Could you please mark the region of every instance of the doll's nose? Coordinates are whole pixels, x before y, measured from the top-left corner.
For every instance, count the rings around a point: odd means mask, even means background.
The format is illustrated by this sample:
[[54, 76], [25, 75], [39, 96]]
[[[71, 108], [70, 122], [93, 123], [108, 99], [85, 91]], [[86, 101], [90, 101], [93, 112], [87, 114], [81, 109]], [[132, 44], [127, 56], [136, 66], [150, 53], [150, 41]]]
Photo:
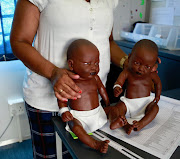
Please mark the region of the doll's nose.
[[96, 64], [92, 64], [91, 67], [91, 69], [96, 69], [97, 68]]
[[139, 71], [144, 71], [144, 66], [142, 65], [139, 66]]
[[94, 63], [91, 67], [91, 70], [97, 72], [99, 71], [99, 66], [95, 64]]

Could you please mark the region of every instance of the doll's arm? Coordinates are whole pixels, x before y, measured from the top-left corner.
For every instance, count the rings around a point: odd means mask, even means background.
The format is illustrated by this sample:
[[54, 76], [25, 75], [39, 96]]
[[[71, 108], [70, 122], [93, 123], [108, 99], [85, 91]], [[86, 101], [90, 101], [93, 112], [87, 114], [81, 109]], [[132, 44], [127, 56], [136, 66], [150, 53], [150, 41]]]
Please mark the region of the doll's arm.
[[119, 76], [115, 83], [113, 88], [114, 90], [114, 96], [117, 97], [121, 94], [123, 90], [122, 87], [124, 84], [128, 76], [128, 72], [126, 68], [125, 70], [122, 71]]
[[106, 88], [104, 86], [101, 80], [97, 74], [95, 77], [95, 79], [97, 83], [98, 91], [102, 98], [105, 103], [106, 106], [109, 106], [110, 105], [109, 98], [107, 94]]
[[69, 108], [67, 106], [67, 102], [63, 101], [65, 102], [63, 102], [59, 100], [57, 100], [59, 108], [59, 112], [63, 121], [63, 122], [67, 122], [68, 121], [73, 120], [73, 117], [69, 110]]
[[155, 97], [154, 102], [158, 103], [158, 102], [160, 99], [161, 92], [162, 88], [162, 84], [160, 79], [157, 73], [156, 72], [152, 72], [154, 73], [151, 73], [152, 79], [154, 83], [155, 87]]

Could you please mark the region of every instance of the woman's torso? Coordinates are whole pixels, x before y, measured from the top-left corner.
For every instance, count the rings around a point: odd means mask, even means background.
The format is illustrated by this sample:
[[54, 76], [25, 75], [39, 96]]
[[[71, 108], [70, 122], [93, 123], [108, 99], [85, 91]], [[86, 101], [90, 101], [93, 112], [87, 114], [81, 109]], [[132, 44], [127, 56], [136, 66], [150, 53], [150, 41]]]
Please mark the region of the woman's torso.
[[[30, 0], [42, 10], [40, 16], [39, 26], [36, 37], [35, 41], [34, 46], [42, 55], [44, 57], [60, 68], [67, 68], [66, 61], [66, 52], [67, 48], [72, 41], [79, 38], [84, 38], [89, 40], [95, 44], [99, 50], [100, 54], [100, 70], [99, 75], [103, 83], [105, 84], [110, 65], [110, 58], [109, 37], [112, 29], [113, 21], [113, 8], [115, 4], [113, 0], [93, 0], [89, 3], [84, 0], [52, 0], [48, 1], [34, 0]], [[26, 102], [32, 106], [41, 109], [52, 111], [58, 111], [57, 103], [51, 83], [45, 78], [27, 69], [27, 73], [24, 82], [24, 94]], [[42, 3], [48, 3], [46, 4], [40, 4]]]

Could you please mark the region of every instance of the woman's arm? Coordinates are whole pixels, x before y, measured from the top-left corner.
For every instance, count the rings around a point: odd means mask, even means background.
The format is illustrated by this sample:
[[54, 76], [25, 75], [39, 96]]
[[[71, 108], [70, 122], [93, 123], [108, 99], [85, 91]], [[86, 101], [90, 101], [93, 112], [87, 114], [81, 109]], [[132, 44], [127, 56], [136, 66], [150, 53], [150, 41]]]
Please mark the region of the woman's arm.
[[52, 63], [49, 62], [41, 56], [41, 54], [32, 47], [32, 43], [38, 27], [39, 23], [40, 12], [39, 11], [37, 7], [36, 7], [31, 3], [26, 0], [19, 0], [17, 3], [16, 9], [15, 11], [13, 23], [11, 33], [10, 42], [11, 40], [11, 45], [14, 55], [18, 57], [25, 65], [33, 71], [49, 79], [51, 78], [51, 76], [52, 72], [55, 67]]
[[[68, 97], [70, 99], [76, 97], [80, 94], [76, 93], [79, 92], [80, 88], [74, 84], [74, 82], [70, 79], [75, 78], [76, 80], [80, 76], [71, 74], [70, 72], [64, 69], [60, 69], [50, 62], [43, 57], [41, 55], [36, 49], [32, 47], [32, 43], [34, 39], [34, 37], [37, 31], [39, 23], [40, 15], [39, 9], [34, 5], [27, 0], [18, 0], [14, 16], [13, 24], [12, 27], [10, 40], [12, 49], [15, 56], [19, 59], [30, 69], [40, 75], [43, 76], [52, 81], [53, 84], [56, 97], [60, 100], [67, 100]], [[69, 88], [62, 86], [66, 84], [65, 81], [69, 82], [68, 87]], [[65, 91], [60, 93], [59, 90]], [[72, 77], [70, 78], [69, 77], [70, 75]], [[59, 80], [62, 79], [64, 80]]]
[[[117, 45], [113, 39], [113, 36], [111, 31], [111, 34], [109, 38], [110, 46], [111, 60], [116, 66], [120, 67], [120, 62], [123, 57], [127, 56], [125, 52], [124, 53], [118, 45]], [[127, 60], [126, 61], [127, 63]]]

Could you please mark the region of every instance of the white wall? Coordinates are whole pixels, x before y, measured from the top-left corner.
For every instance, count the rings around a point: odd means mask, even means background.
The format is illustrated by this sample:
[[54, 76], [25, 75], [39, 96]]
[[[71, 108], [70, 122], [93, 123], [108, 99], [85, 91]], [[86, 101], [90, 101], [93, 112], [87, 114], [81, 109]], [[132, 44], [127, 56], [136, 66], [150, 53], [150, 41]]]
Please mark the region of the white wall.
[[[25, 69], [25, 67], [21, 61], [17, 60], [13, 61], [0, 62], [0, 111], [0, 137], [3, 132], [7, 126], [11, 118], [9, 111], [8, 103], [8, 99], [12, 99], [21, 98], [23, 97], [22, 92], [22, 87]], [[15, 117], [7, 130], [0, 140], [0, 146], [19, 141], [19, 135], [17, 123], [17, 118]], [[30, 138], [30, 134], [29, 127], [28, 119], [26, 114], [22, 114], [21, 116], [20, 114], [20, 121], [22, 137], [24, 139]]]
[[[116, 8], [114, 12], [114, 21], [113, 32], [113, 36], [115, 40], [121, 40], [120, 34], [121, 30], [128, 31], [130, 31], [132, 28], [132, 24], [135, 22], [139, 21], [148, 22], [149, 18], [150, 7], [151, 1], [149, 0], [144, 0], [144, 4], [142, 6], [142, 0], [119, 0], [118, 6]], [[142, 17], [140, 17], [140, 13], [142, 13]]]
[[[152, 9], [155, 8], [162, 8], [166, 9], [167, 8], [169, 3], [167, 2], [171, 0], [167, 0], [155, 1], [156, 0], [152, 1], [151, 5], [150, 14], [150, 23], [152, 21], [151, 17], [152, 13]], [[171, 25], [180, 26], [180, 15], [178, 15], [174, 14], [173, 22], [174, 23], [169, 25]], [[174, 10], [176, 6], [176, 8], [180, 8], [179, 7], [180, 0], [175, 0], [177, 1], [172, 1], [172, 4], [176, 5], [174, 7]], [[166, 14], [165, 17], [166, 19]], [[172, 5], [171, 7], [173, 7]]]
[[[121, 30], [128, 31], [132, 30], [131, 29], [132, 24], [137, 21], [140, 21], [153, 23], [152, 20], [152, 10], [155, 8], [159, 8], [157, 9], [164, 8], [166, 9], [169, 0], [144, 0], [144, 5], [141, 5], [143, 1], [141, 0], [119, 0], [119, 3], [114, 12], [114, 19], [113, 36], [115, 40], [121, 40], [120, 34]], [[171, 25], [180, 26], [180, 16], [174, 15], [173, 22], [174, 23], [169, 25]], [[178, 1], [173, 1], [172, 0], [173, 4], [177, 3], [178, 9], [180, 1], [180, 0], [176, 0]], [[142, 13], [142, 17], [141, 19], [139, 15], [140, 11]], [[167, 14], [163, 17], [166, 19]], [[157, 20], [158, 23], [162, 22], [158, 20]], [[159, 13], [160, 15], [163, 13]]]

